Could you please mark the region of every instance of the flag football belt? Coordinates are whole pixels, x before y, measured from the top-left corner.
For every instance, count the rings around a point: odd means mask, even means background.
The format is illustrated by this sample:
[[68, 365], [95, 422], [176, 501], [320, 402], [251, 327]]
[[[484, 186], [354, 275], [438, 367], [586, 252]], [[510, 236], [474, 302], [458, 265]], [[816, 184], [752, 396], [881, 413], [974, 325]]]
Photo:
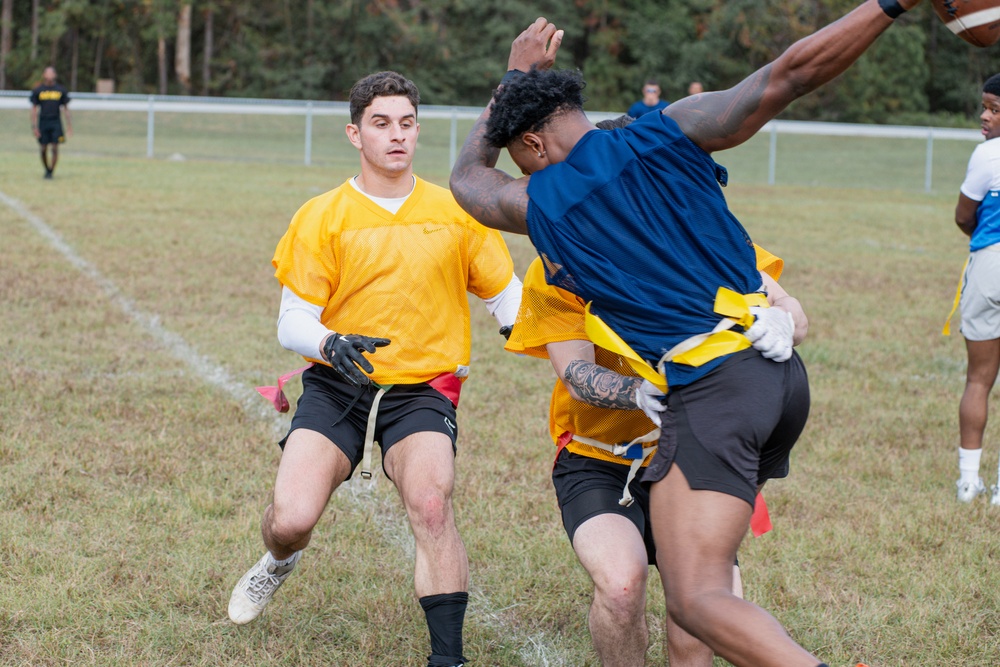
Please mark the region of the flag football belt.
[[742, 294], [721, 286], [717, 291], [713, 311], [723, 317], [710, 332], [694, 335], [682, 341], [666, 352], [660, 359], [655, 369], [641, 357], [615, 332], [598, 316], [591, 311], [592, 301], [585, 306], [585, 328], [588, 338], [594, 343], [624, 358], [638, 375], [664, 392], [668, 390], [664, 365], [669, 362], [697, 367], [717, 358], [746, 349], [752, 345], [742, 332], [729, 330], [738, 325], [745, 331], [753, 324], [755, 318], [750, 307], [769, 307], [766, 295], [759, 292]]
[[[601, 449], [619, 457], [631, 460], [629, 472], [624, 486], [622, 498], [617, 502], [624, 507], [632, 506], [634, 500], [629, 487], [635, 476], [642, 465], [656, 450], [661, 431], [658, 428], [629, 442], [615, 445], [611, 445], [586, 437], [574, 434], [571, 440], [587, 445]], [[655, 443], [648, 447], [642, 447], [647, 443]]]
[[[380, 400], [394, 385], [392, 384], [382, 385], [372, 382], [373, 386], [378, 387], [368, 414], [361, 466], [361, 477], [366, 480], [371, 479], [371, 462], [375, 441], [374, 434]], [[426, 383], [443, 395], [457, 408], [462, 385], [461, 378], [468, 375], [468, 367], [459, 365], [454, 373], [442, 373]], [[289, 410], [290, 405], [282, 389], [289, 380], [315, 365], [311, 363], [279, 377], [277, 385], [255, 387], [257, 392], [272, 403], [278, 412], [284, 413]], [[340, 421], [354, 406], [363, 393], [362, 389], [335, 423]]]
[[951, 320], [959, 307], [962, 290], [965, 280], [965, 276], [971, 257], [971, 255], [964, 263], [957, 287], [952, 307], [942, 330], [942, 335], [950, 336], [951, 330]]
[[379, 405], [382, 397], [395, 385], [387, 385], [385, 386], [375, 385], [379, 387], [372, 402], [368, 417], [364, 442], [363, 456], [361, 464], [361, 477], [366, 480], [371, 479], [371, 461], [373, 448], [375, 443], [374, 434]]

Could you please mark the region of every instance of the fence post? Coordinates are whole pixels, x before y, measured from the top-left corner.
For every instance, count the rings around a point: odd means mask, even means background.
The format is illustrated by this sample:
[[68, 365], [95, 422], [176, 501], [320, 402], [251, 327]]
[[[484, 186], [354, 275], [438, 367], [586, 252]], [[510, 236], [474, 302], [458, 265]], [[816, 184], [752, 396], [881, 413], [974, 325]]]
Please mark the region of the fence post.
[[933, 147], [933, 138], [934, 136], [932, 128], [928, 128], [926, 156], [925, 177], [925, 192], [930, 193], [932, 188]]
[[148, 99], [147, 126], [147, 147], [146, 158], [154, 158], [154, 96], [150, 95]]
[[304, 162], [305, 166], [311, 166], [311, 152], [312, 136], [313, 114], [313, 102], [309, 100], [306, 104], [305, 144], [305, 149]]
[[768, 185], [775, 186], [776, 178], [776, 153], [777, 131], [777, 124], [772, 119], [771, 124], [769, 152], [768, 181]]
[[453, 107], [451, 116], [450, 131], [449, 158], [449, 171], [453, 168], [456, 160], [457, 146], [457, 107]]

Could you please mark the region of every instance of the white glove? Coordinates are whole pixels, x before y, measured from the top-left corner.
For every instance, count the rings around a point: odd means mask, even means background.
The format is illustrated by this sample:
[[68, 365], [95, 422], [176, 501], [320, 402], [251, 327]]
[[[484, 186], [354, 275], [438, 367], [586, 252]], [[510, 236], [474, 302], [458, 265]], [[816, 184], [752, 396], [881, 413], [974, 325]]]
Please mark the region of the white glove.
[[749, 311], [757, 317], [754, 324], [744, 333], [755, 348], [766, 358], [779, 362], [787, 361], [792, 355], [794, 327], [794, 321], [791, 313], [779, 308], [752, 306]]
[[666, 410], [666, 405], [660, 401], [665, 397], [665, 394], [654, 385], [647, 380], [643, 380], [642, 384], [636, 388], [634, 399], [638, 408], [642, 410], [649, 419], [658, 427], [662, 426], [660, 413]]

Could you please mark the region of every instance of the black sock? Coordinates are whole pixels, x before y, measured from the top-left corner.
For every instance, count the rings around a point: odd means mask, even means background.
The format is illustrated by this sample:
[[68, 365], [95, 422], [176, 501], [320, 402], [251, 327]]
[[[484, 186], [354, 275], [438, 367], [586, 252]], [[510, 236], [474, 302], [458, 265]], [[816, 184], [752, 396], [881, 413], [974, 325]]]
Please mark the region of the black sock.
[[428, 658], [428, 667], [452, 667], [464, 663], [462, 633], [468, 598], [467, 591], [421, 597], [419, 601], [425, 613], [431, 641], [431, 654]]

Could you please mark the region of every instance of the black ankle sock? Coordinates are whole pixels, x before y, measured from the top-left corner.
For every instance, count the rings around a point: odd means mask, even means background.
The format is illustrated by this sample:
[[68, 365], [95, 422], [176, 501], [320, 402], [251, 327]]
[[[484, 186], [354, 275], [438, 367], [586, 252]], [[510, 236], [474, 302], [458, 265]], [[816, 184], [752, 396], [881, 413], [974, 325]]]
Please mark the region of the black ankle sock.
[[430, 635], [432, 655], [428, 656], [428, 667], [452, 667], [464, 663], [462, 633], [468, 598], [467, 591], [421, 597], [419, 601], [424, 610]]

